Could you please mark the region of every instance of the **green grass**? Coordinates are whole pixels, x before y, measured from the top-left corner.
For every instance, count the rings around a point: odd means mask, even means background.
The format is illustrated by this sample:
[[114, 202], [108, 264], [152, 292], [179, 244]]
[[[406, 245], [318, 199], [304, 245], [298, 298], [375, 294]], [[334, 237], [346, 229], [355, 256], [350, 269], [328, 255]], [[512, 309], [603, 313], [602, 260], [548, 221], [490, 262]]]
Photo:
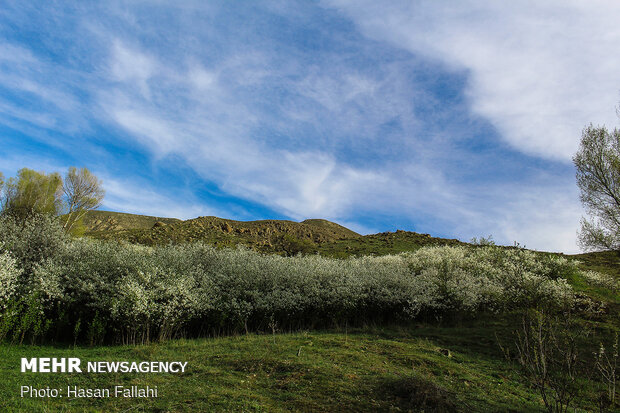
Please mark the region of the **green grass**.
[[[588, 253], [570, 256], [571, 259], [575, 259], [580, 262], [579, 269], [587, 271], [594, 271], [608, 274], [620, 281], [620, 256], [617, 252], [606, 251], [602, 252]], [[615, 292], [599, 286], [589, 284], [583, 277], [576, 274], [568, 280], [575, 290], [595, 299], [599, 301], [605, 302], [610, 313], [610, 318], [615, 318], [620, 319], [620, 295], [617, 290]]]
[[[543, 411], [542, 400], [523, 375], [514, 359], [508, 359], [500, 345], [514, 354], [514, 330], [518, 324], [518, 314], [501, 317], [489, 315], [452, 322], [373, 326], [333, 330], [269, 334], [254, 334], [198, 339], [182, 339], [140, 346], [111, 346], [91, 347], [19, 345], [0, 344], [0, 411], [236, 411], [259, 412], [313, 411], [324, 412], [344, 411], [359, 412], [458, 411], [462, 412]], [[20, 357], [80, 357], [84, 365], [88, 361], [187, 361], [189, 366], [184, 374], [41, 374], [20, 372]], [[112, 388], [116, 385], [157, 386], [159, 397], [151, 399], [77, 399], [21, 398], [19, 393], [21, 385], [30, 385], [36, 388], [58, 388], [65, 392], [68, 385], [89, 388]], [[613, 332], [620, 330], [620, 319], [608, 319], [583, 322], [591, 325], [595, 334], [583, 348], [588, 355], [596, 350], [599, 340], [608, 344]], [[596, 394], [602, 390], [597, 380], [579, 378], [584, 397], [576, 403], [580, 411], [594, 411]], [[583, 364], [593, 363], [588, 359], [582, 359]]]
[[[495, 333], [508, 327], [479, 322], [463, 327], [440, 327], [420, 326], [356, 329], [351, 331], [303, 332], [288, 334], [247, 335], [206, 339], [184, 340], [134, 347], [73, 348], [5, 345], [0, 346], [1, 367], [0, 402], [3, 411], [126, 411], [310, 411], [418, 411], [541, 411], [540, 399], [521, 377], [517, 366], [506, 361], [495, 339]], [[80, 357], [84, 363], [90, 360], [169, 361], [188, 361], [188, 370], [184, 375], [158, 374], [41, 374], [19, 372], [20, 357]], [[158, 399], [36, 399], [19, 397], [20, 385], [66, 389], [66, 385], [96, 388], [108, 388], [118, 384], [158, 387]]]

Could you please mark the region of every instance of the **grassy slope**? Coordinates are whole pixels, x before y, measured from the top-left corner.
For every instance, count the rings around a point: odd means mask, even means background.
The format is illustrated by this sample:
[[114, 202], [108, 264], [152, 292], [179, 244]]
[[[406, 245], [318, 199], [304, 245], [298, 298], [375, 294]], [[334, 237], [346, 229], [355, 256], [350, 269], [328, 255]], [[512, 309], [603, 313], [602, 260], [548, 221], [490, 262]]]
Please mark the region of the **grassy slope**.
[[[477, 319], [450, 326], [423, 325], [368, 327], [357, 329], [238, 336], [174, 341], [144, 346], [69, 347], [0, 345], [0, 376], [0, 410], [5, 411], [210, 411], [317, 411], [322, 412], [349, 411], [353, 412], [400, 411], [520, 412], [543, 411], [542, 400], [522, 376], [517, 364], [506, 361], [497, 343], [509, 344], [509, 334], [516, 320]], [[20, 357], [80, 357], [83, 361], [118, 360], [188, 361], [188, 370], [184, 375], [153, 374], [22, 374], [18, 372]], [[67, 385], [89, 388], [111, 388], [115, 385], [158, 386], [158, 399], [34, 399], [18, 397], [20, 385], [66, 389]], [[580, 411], [594, 411], [596, 406], [580, 400]], [[583, 391], [592, 392], [593, 383], [581, 378]]]
[[[506, 363], [495, 342], [494, 335], [497, 327], [474, 324], [466, 327], [372, 328], [344, 332], [314, 332], [268, 335], [250, 335], [209, 339], [183, 340], [137, 347], [111, 347], [64, 349], [49, 347], [17, 346], [0, 346], [0, 353], [3, 361], [0, 373], [4, 379], [0, 385], [0, 405], [5, 410], [41, 411], [63, 409], [70, 411], [94, 410], [123, 411], [129, 409], [155, 411], [407, 411], [433, 407], [451, 411], [538, 411], [540, 407], [537, 395], [528, 388], [514, 365]], [[48, 374], [21, 374], [16, 371], [20, 357], [35, 356], [62, 357], [80, 357], [84, 360], [188, 360], [190, 370], [182, 376], [159, 374]], [[108, 388], [118, 384], [158, 387], [159, 399], [33, 399], [16, 397], [22, 384], [65, 389], [67, 385]], [[440, 349], [450, 349], [450, 356], [443, 354]]]
[[[291, 334], [257, 335], [174, 341], [168, 343], [134, 347], [113, 346], [90, 348], [20, 346], [0, 345], [0, 374], [4, 379], [0, 384], [0, 411], [45, 411], [64, 409], [68, 411], [134, 411], [471, 411], [543, 411], [540, 398], [521, 376], [515, 363], [506, 361], [497, 341], [510, 346], [510, 334], [517, 321], [505, 318], [469, 320], [456, 326], [419, 324], [406, 327], [382, 326], [345, 331], [297, 332]], [[188, 361], [190, 370], [183, 377], [163, 374], [75, 375], [19, 374], [19, 357], [46, 356], [55, 357], [80, 357], [84, 360], [127, 360]], [[456, 244], [456, 240], [443, 240], [409, 232], [396, 232], [361, 237], [338, 234], [332, 241], [315, 244], [322, 254], [336, 256], [373, 253], [382, 254], [416, 249], [423, 245]], [[22, 399], [18, 397], [19, 385], [62, 387], [69, 384], [87, 387], [110, 387], [117, 384], [158, 386], [160, 397], [156, 399]], [[594, 326], [597, 337], [592, 342], [609, 341], [610, 332], [620, 330], [620, 298], [609, 291], [588, 285], [584, 280], [576, 277], [569, 282], [578, 290], [607, 303], [608, 311]], [[618, 259], [610, 254], [590, 254], [578, 256], [584, 269], [593, 269], [619, 275]], [[235, 232], [239, 228], [259, 229], [276, 228], [283, 221], [262, 221], [242, 224], [217, 218], [210, 222], [219, 225], [229, 223], [234, 233], [219, 231], [233, 237], [246, 234]], [[583, 380], [583, 388], [590, 393], [594, 383]], [[320, 222], [318, 226], [334, 231], [331, 223]], [[283, 223], [285, 231], [300, 227]], [[585, 410], [594, 410], [594, 406], [581, 404]], [[443, 354], [439, 349], [449, 349], [450, 357]], [[120, 232], [108, 232], [116, 237]]]

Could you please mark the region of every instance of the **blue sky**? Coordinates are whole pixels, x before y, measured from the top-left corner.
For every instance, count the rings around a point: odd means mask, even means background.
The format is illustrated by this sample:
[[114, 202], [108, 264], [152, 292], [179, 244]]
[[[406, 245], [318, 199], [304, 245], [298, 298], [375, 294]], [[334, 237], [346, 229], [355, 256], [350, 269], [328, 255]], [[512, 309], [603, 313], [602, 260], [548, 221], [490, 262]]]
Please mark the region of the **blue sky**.
[[364, 233], [403, 229], [463, 240], [492, 234], [496, 241], [510, 245], [515, 241], [535, 249], [576, 252], [576, 233], [582, 213], [570, 158], [577, 148], [582, 128], [589, 123], [617, 127], [616, 107], [620, 98], [620, 3], [612, 1], [445, 1], [386, 2], [333, 0], [314, 2], [205, 2], [201, 1], [5, 2], [0, 12], [0, 171], [11, 177], [21, 166], [46, 171], [63, 171], [71, 165], [88, 167], [102, 179], [107, 192], [104, 209], [185, 218], [208, 215], [241, 220], [275, 218], [288, 219], [327, 218]]

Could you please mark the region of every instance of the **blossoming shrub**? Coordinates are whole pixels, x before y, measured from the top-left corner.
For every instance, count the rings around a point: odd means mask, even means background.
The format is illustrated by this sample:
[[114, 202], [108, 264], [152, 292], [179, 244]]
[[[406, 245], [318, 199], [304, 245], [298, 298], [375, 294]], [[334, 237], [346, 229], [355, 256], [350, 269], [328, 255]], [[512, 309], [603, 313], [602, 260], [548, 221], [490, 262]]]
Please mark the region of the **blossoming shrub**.
[[30, 277], [36, 266], [42, 262], [56, 255], [70, 241], [57, 218], [47, 215], [39, 214], [31, 216], [26, 220], [18, 219], [8, 215], [0, 215], [0, 253], [8, 251], [17, 261], [25, 277]]
[[11, 299], [15, 297], [21, 273], [21, 270], [17, 267], [16, 260], [10, 256], [7, 252], [0, 253], [0, 310], [4, 310]]
[[22, 341], [28, 332], [34, 336], [40, 335], [46, 327], [44, 311], [37, 294], [22, 288], [25, 281], [22, 275], [23, 271], [18, 266], [17, 261], [11, 255], [6, 252], [0, 252], [0, 340], [11, 334], [13, 338]]
[[171, 246], [150, 247], [85, 239], [69, 240], [56, 223], [41, 218], [36, 223], [0, 222], [0, 336], [21, 337], [55, 333], [58, 340], [85, 339], [91, 342], [112, 341], [141, 342], [178, 336], [276, 327], [280, 329], [372, 321], [388, 321], [492, 311], [497, 312], [539, 304], [562, 305], [573, 302], [573, 291], [564, 279], [578, 270], [573, 262], [556, 256], [547, 256], [520, 249], [509, 249], [492, 246], [468, 247], [428, 247], [412, 252], [389, 256], [331, 259], [316, 255], [288, 257], [265, 255], [246, 249], [217, 249], [200, 243]]
[[593, 271], [586, 271], [582, 273], [582, 274], [586, 281], [590, 284], [608, 289], [615, 293], [620, 290], [620, 281], [612, 276], [613, 275], [605, 274]]
[[412, 253], [403, 254], [403, 258], [407, 261], [412, 274], [420, 281], [428, 285], [427, 297], [433, 299], [425, 303], [425, 307], [443, 311], [470, 312], [481, 310], [498, 310], [514, 308], [525, 308], [535, 303], [558, 305], [572, 301], [573, 292], [565, 277], [577, 270], [576, 265], [562, 257], [537, 254], [531, 251], [516, 248], [510, 249], [489, 246], [480, 248], [454, 247], [427, 247]]
[[481, 311], [502, 311], [538, 303], [559, 305], [572, 301], [572, 290], [563, 277], [576, 270], [574, 263], [560, 257], [542, 257], [530, 251], [492, 247], [430, 247], [393, 256], [349, 258], [345, 260], [325, 258], [317, 255], [288, 257], [260, 254], [247, 249], [218, 249], [198, 243], [179, 246], [148, 247], [91, 240], [75, 240], [67, 244], [35, 270], [30, 283], [50, 319], [57, 321], [58, 327], [74, 334], [77, 321], [86, 335], [88, 325], [96, 321], [109, 338], [132, 342], [190, 334], [262, 328], [274, 323], [283, 328], [376, 320], [412, 319], [421, 315], [472, 314]]

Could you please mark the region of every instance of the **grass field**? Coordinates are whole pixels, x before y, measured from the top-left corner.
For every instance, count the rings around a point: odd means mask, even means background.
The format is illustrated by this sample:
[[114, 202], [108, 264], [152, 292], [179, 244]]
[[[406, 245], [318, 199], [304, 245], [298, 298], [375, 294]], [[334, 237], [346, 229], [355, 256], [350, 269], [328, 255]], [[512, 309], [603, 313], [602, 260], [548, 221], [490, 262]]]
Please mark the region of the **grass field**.
[[[96, 348], [4, 345], [0, 347], [1, 360], [0, 405], [3, 411], [295, 411], [481, 411], [542, 411], [540, 398], [520, 375], [516, 364], [507, 363], [497, 343], [496, 333], [501, 337], [510, 328], [490, 321], [479, 321], [468, 325], [444, 327], [421, 326], [366, 328], [343, 331], [304, 332], [240, 336], [176, 341], [137, 347], [109, 346]], [[188, 361], [188, 371], [183, 374], [40, 374], [19, 372], [20, 357], [79, 357], [85, 362], [99, 360], [122, 361]], [[111, 388], [116, 385], [158, 386], [158, 398], [144, 399], [114, 398], [90, 399], [66, 398], [66, 387]], [[40, 388], [60, 388], [64, 398], [21, 398], [19, 394], [22, 384]]]
[[[455, 323], [439, 323], [364, 327], [321, 331], [280, 332], [185, 340], [181, 339], [141, 346], [110, 346], [92, 347], [72, 346], [0, 345], [0, 411], [63, 411], [70, 412], [93, 411], [222, 411], [271, 412], [304, 411], [332, 412], [339, 411], [361, 412], [458, 411], [465, 412], [544, 411], [541, 397], [522, 374], [517, 362], [506, 359], [505, 348], [514, 350], [513, 331], [518, 322], [517, 315], [508, 315], [502, 321], [489, 316]], [[79, 357], [83, 364], [89, 361], [180, 361], [189, 363], [184, 374], [144, 373], [96, 374], [92, 373], [48, 374], [19, 372], [21, 357]], [[66, 386], [113, 389], [116, 385], [158, 388], [158, 398], [66, 398]], [[589, 323], [596, 335], [591, 339], [609, 343], [610, 332], [619, 330], [617, 313], [611, 312], [603, 319]], [[578, 411], [598, 411], [591, 395], [601, 390], [600, 383], [584, 378], [579, 378], [584, 398], [577, 400]], [[62, 398], [21, 398], [19, 389], [24, 385], [40, 388], [59, 388]]]

